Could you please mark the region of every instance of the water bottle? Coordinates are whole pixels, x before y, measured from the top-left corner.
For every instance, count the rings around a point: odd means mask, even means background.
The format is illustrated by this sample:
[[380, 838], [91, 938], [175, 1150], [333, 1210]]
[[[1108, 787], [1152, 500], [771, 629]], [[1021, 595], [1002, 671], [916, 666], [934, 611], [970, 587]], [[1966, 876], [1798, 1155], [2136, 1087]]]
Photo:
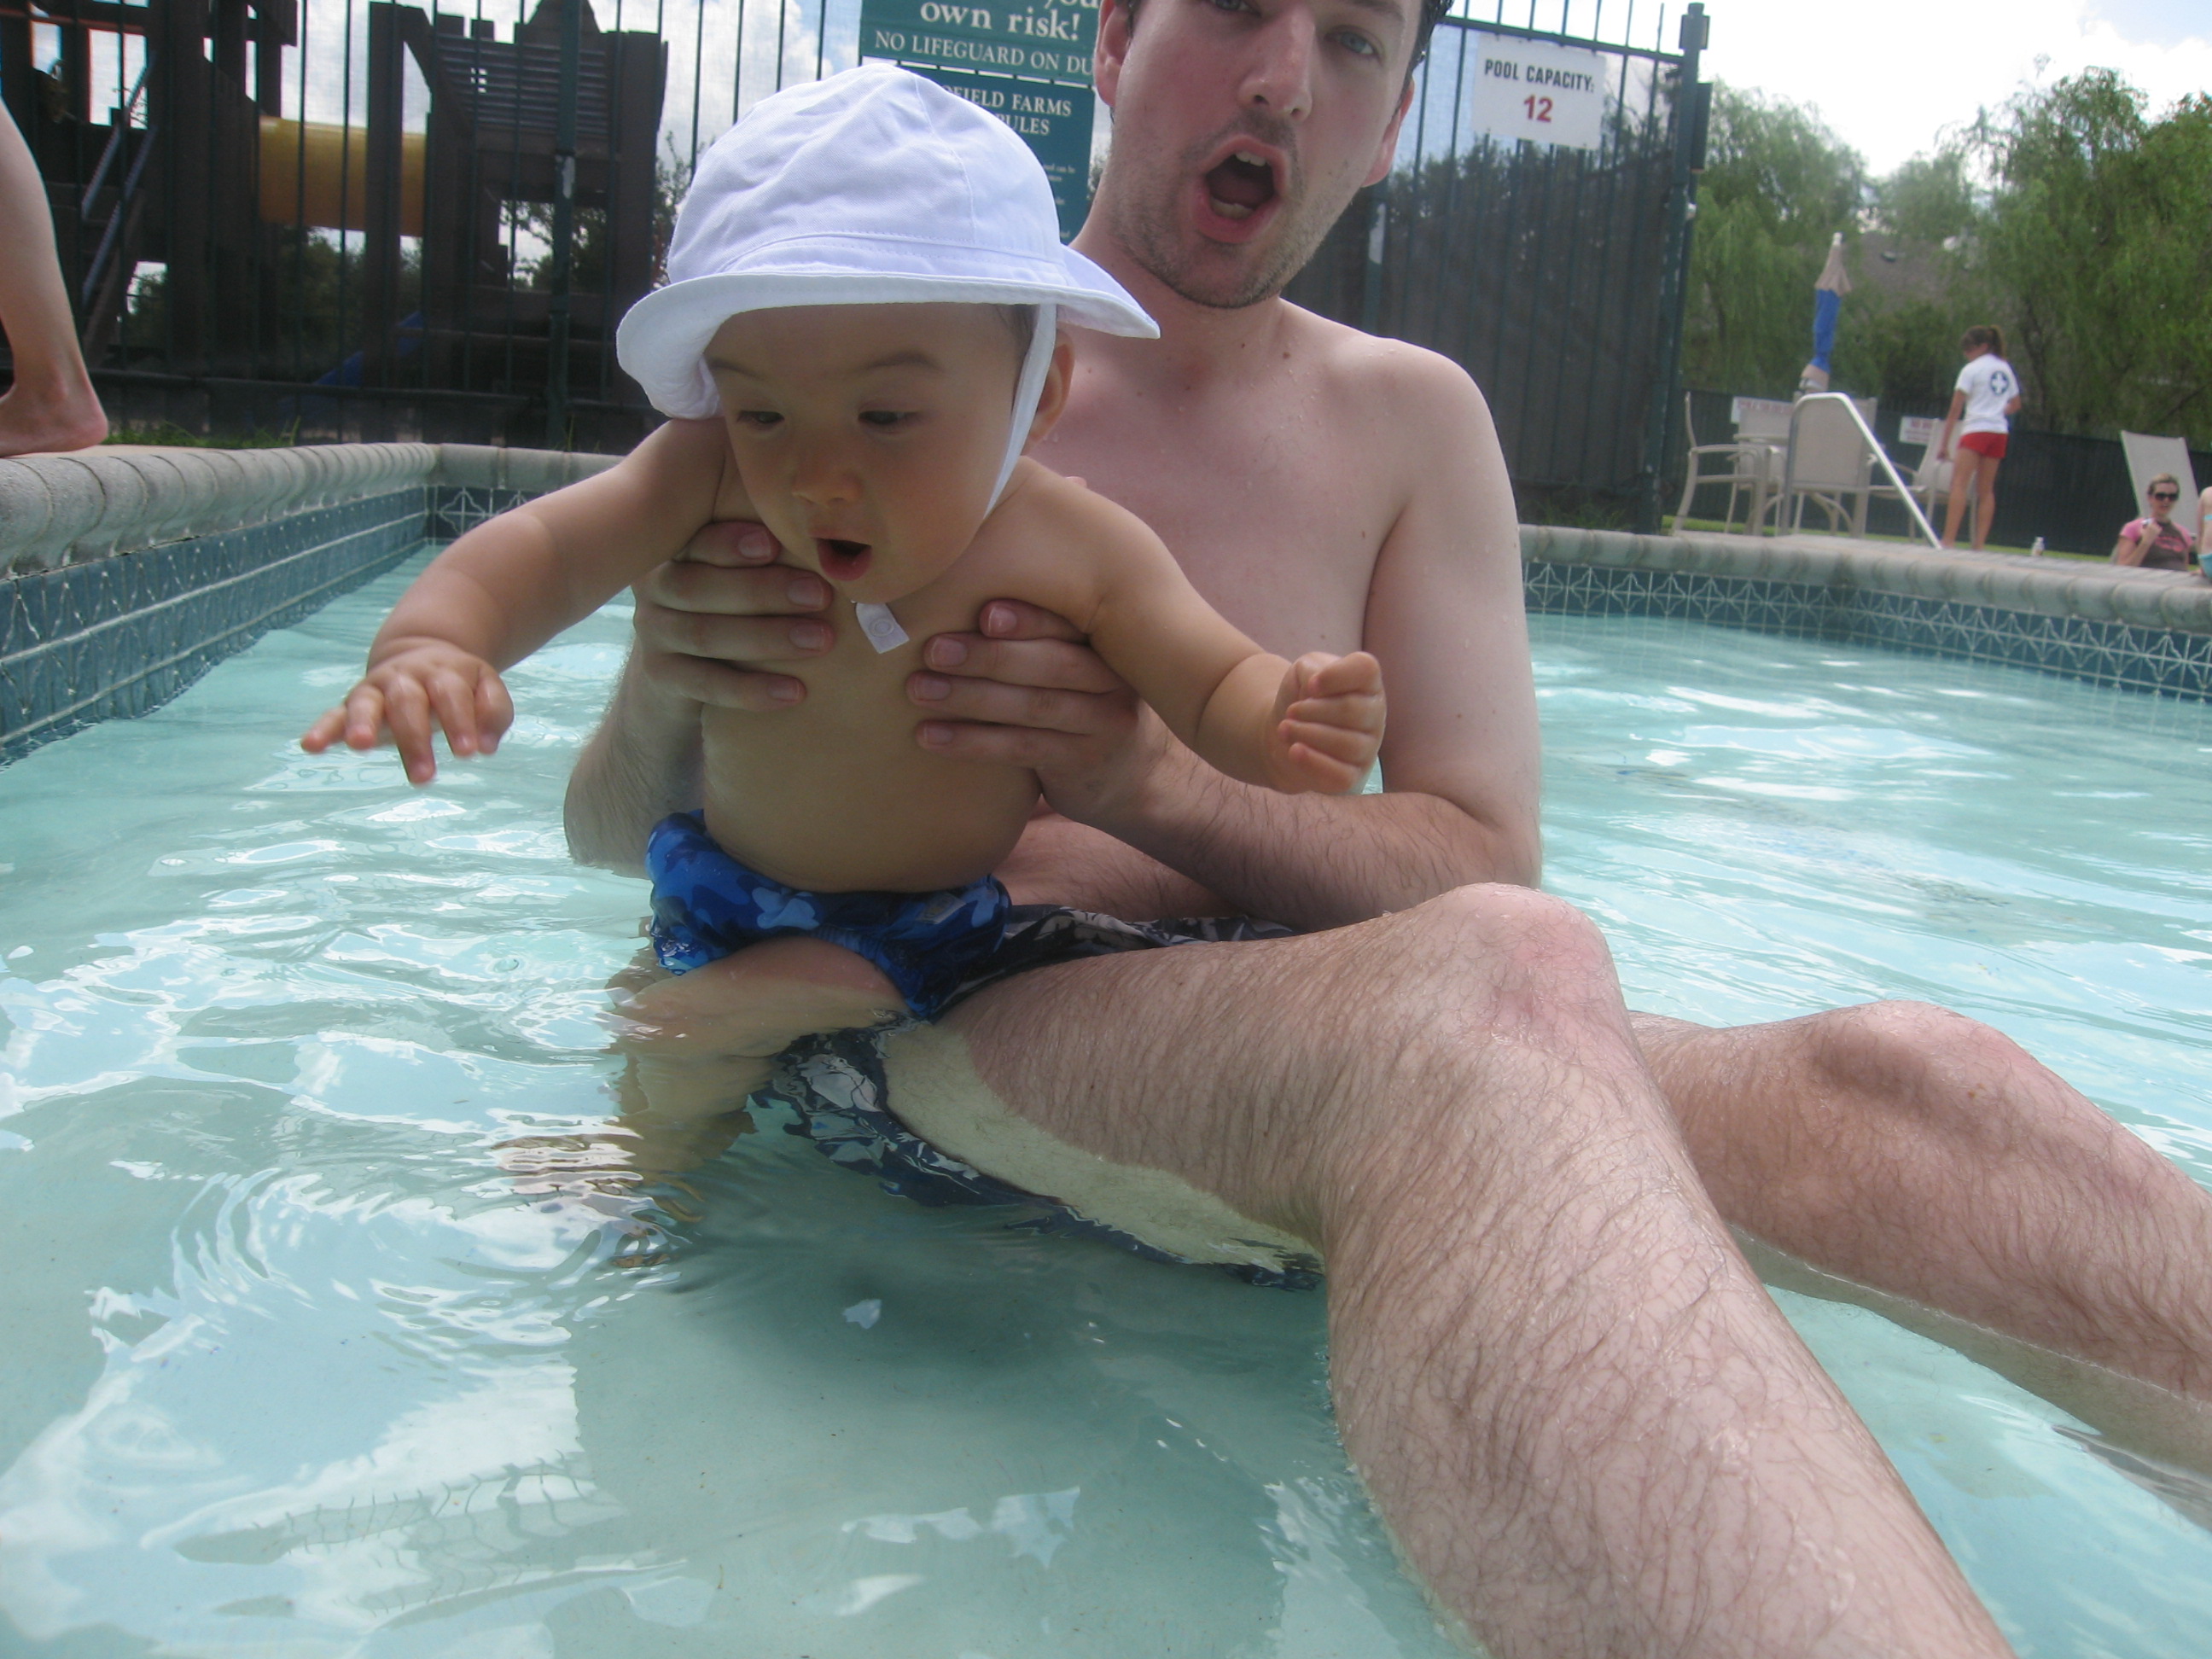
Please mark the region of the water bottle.
[[2044, 556], [2045, 552], [2045, 541], [2044, 537], [2039, 535], [2034, 538], [2031, 550], [2031, 555], [2037, 556]]

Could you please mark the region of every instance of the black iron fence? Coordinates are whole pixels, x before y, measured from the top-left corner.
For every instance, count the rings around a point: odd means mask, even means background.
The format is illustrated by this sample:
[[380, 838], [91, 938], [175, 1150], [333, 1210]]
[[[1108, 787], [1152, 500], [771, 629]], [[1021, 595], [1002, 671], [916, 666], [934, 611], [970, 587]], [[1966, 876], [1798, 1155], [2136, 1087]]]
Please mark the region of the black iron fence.
[[[404, 437], [626, 448], [653, 418], [612, 360], [612, 325], [652, 282], [672, 206], [698, 151], [763, 94], [858, 62], [860, 0], [467, 0], [462, 10], [374, 0], [0, 0], [0, 88], [47, 178], [61, 250], [103, 398], [123, 421], [329, 439]], [[1467, 366], [1491, 397], [1514, 477], [1526, 494], [1594, 497], [1650, 520], [1665, 456], [1697, 146], [1696, 52], [1704, 25], [1631, 0], [1545, 0], [1546, 33], [1532, 2], [1505, 21], [1503, 0], [1461, 0], [1497, 16], [1449, 19], [1437, 32], [1389, 182], [1353, 207], [1292, 294], [1340, 319], [1433, 346]], [[1524, 105], [1530, 135], [1565, 143], [1522, 142], [1499, 118]], [[1587, 131], [1566, 131], [1576, 100], [1590, 113]]]
[[[1696, 76], [1705, 18], [1696, 4], [1677, 17], [1671, 52], [1665, 9], [1612, 6], [1615, 33], [1607, 38], [1607, 6], [1593, 9], [1588, 34], [1571, 36], [1506, 25], [1501, 19], [1449, 18], [1438, 27], [1390, 177], [1346, 216], [1289, 295], [1324, 314], [1438, 350], [1467, 368], [1488, 398], [1525, 516], [1583, 510], [1655, 527], [1675, 410], [1682, 287], [1696, 173], [1702, 166], [1704, 100]], [[1548, 74], [1570, 76], [1579, 58], [1603, 94], [1582, 144], [1530, 143], [1522, 136], [1544, 112], [1543, 86], [1502, 73], [1523, 43], [1547, 44], [1567, 53]]]

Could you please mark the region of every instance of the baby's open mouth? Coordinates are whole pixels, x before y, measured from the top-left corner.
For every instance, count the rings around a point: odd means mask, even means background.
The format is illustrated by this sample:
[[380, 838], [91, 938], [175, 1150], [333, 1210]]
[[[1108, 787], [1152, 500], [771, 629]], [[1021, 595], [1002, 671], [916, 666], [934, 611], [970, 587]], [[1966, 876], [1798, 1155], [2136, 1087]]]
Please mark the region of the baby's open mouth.
[[823, 574], [834, 581], [844, 582], [856, 580], [866, 571], [872, 559], [872, 547], [866, 543], [832, 538], [816, 538]]
[[1277, 194], [1271, 166], [1252, 152], [1237, 151], [1204, 175], [1212, 210], [1226, 219], [1244, 220]]

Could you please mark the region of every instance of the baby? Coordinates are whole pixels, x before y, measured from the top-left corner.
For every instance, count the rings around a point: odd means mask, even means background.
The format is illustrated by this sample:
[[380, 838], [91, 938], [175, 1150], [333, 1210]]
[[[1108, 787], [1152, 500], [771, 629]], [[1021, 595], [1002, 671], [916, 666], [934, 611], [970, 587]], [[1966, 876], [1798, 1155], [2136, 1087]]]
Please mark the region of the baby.
[[1033, 772], [928, 753], [904, 688], [928, 635], [972, 629], [986, 601], [1018, 598], [1071, 619], [1185, 744], [1230, 776], [1287, 792], [1353, 788], [1376, 757], [1384, 720], [1379, 666], [1366, 653], [1287, 661], [1264, 653], [1203, 602], [1164, 545], [1132, 514], [1022, 457], [1065, 404], [1073, 357], [1057, 321], [1146, 337], [1158, 328], [1107, 273], [1059, 242], [1049, 185], [1024, 143], [995, 118], [906, 71], [871, 65], [766, 99], [703, 156], [678, 222], [665, 286], [634, 307], [619, 330], [619, 360], [671, 419], [609, 471], [507, 513], [460, 538], [409, 588], [373, 644], [368, 676], [301, 739], [310, 752], [395, 738], [412, 781], [430, 780], [434, 725], [459, 755], [492, 748], [512, 714], [498, 673], [681, 550], [709, 522], [755, 519], [853, 606], [830, 653], [793, 671], [806, 689], [795, 708], [769, 715], [703, 709], [703, 810], [660, 823], [648, 844], [657, 955], [677, 977], [647, 988], [630, 1012], [723, 1061], [719, 1101], [733, 1105], [795, 1036], [906, 1014], [932, 1018], [998, 948], [1009, 899], [991, 872], [1013, 848], [1041, 793]]

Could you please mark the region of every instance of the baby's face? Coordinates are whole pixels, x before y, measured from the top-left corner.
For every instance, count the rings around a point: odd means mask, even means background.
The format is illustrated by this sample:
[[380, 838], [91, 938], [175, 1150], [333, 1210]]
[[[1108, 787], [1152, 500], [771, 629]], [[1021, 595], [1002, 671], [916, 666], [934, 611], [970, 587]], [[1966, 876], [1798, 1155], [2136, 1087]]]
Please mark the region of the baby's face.
[[889, 604], [933, 581], [966, 550], [988, 513], [1007, 440], [1018, 362], [1018, 343], [998, 309], [973, 304], [885, 304], [776, 308], [732, 317], [711, 340], [705, 356], [719, 391], [735, 459], [753, 507], [794, 562], [819, 571], [850, 599]]

